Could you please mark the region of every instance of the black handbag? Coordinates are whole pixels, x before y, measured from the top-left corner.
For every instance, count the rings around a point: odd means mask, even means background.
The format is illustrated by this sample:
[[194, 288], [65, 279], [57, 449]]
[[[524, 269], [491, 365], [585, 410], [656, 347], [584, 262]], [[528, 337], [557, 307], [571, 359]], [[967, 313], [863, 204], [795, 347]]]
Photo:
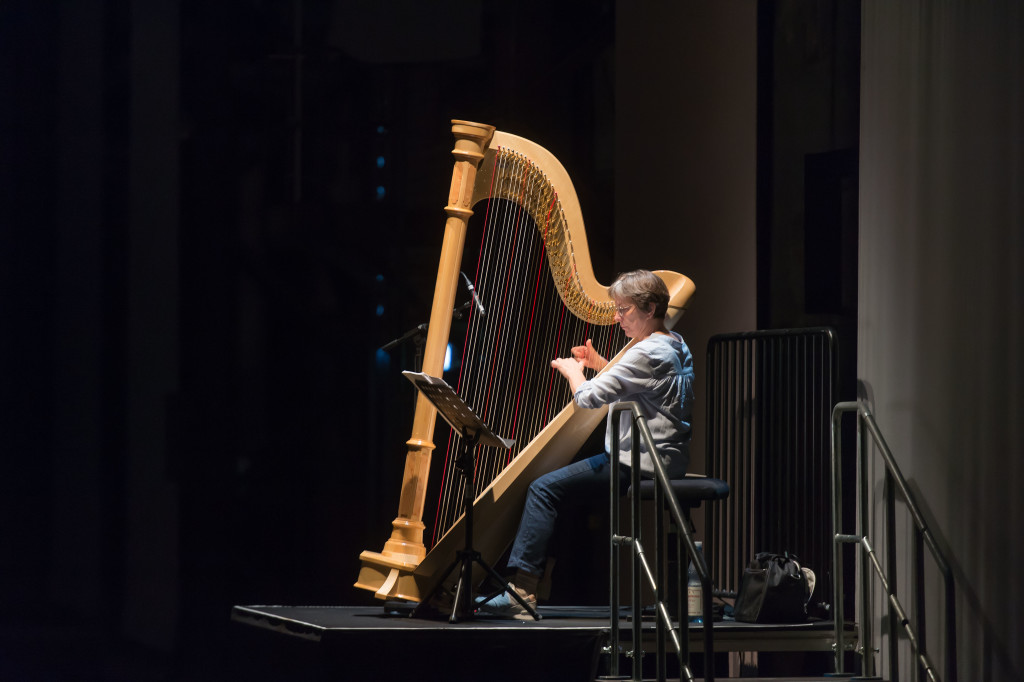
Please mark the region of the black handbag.
[[733, 609], [735, 621], [754, 623], [795, 623], [807, 621], [807, 603], [811, 596], [807, 576], [799, 564], [796, 556], [787, 553], [782, 555], [760, 552], [744, 571]]

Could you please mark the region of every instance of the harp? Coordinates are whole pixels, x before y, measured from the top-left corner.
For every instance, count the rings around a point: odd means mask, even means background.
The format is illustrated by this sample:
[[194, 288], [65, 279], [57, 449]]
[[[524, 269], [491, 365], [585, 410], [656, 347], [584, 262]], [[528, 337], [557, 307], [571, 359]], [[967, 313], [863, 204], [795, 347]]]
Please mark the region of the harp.
[[[407, 451], [398, 514], [382, 551], [363, 551], [356, 587], [373, 592], [377, 598], [420, 602], [438, 586], [462, 543], [461, 515], [444, 511], [462, 506], [448, 498], [474, 494], [475, 547], [489, 564], [495, 562], [513, 539], [529, 484], [539, 476], [569, 463], [605, 416], [607, 409], [585, 410], [573, 404], [565, 381], [548, 365], [551, 358], [568, 356], [572, 346], [592, 337], [596, 348], [613, 363], [623, 354], [625, 339], [614, 325], [614, 302], [594, 276], [580, 206], [570, 179], [559, 161], [540, 145], [487, 125], [453, 120], [455, 162], [446, 212], [447, 217], [421, 371], [441, 377], [470, 218], [479, 202], [486, 209], [475, 285], [492, 310], [469, 321], [457, 391], [497, 433], [517, 440], [509, 456], [479, 452], [474, 485], [462, 490], [443, 488], [429, 552], [425, 540], [424, 508], [434, 442], [435, 410], [423, 396], [418, 397]], [[678, 320], [695, 288], [691, 280], [676, 272], [656, 271], [669, 287], [670, 300], [666, 323], [670, 327]]]

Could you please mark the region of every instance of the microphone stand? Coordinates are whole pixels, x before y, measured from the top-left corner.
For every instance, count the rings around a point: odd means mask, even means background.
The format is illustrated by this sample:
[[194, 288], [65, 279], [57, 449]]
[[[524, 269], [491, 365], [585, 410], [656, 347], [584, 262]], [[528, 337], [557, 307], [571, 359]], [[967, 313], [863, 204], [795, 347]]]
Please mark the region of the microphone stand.
[[379, 350], [389, 352], [405, 343], [411, 341], [415, 342], [415, 347], [414, 366], [418, 372], [421, 369], [428, 327], [428, 323], [422, 323], [408, 330], [402, 335], [380, 347]]
[[[412, 341], [416, 344], [415, 347], [414, 368], [417, 372], [421, 370], [428, 327], [428, 323], [421, 323], [380, 347], [379, 350], [389, 352], [406, 343]], [[464, 303], [453, 310], [453, 319], [461, 320], [472, 305], [472, 300]]]

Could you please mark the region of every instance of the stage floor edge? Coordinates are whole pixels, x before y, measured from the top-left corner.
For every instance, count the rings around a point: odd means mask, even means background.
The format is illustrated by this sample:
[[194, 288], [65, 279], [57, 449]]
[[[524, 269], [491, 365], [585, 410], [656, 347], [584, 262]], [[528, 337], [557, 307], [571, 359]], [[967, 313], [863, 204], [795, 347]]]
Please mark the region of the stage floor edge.
[[[308, 640], [322, 642], [387, 632], [399, 637], [421, 637], [433, 633], [490, 633], [507, 637], [527, 639], [553, 631], [596, 637], [605, 647], [610, 633], [609, 611], [607, 607], [583, 606], [541, 606], [538, 610], [543, 617], [540, 621], [523, 621], [486, 617], [471, 618], [452, 624], [443, 614], [436, 617], [409, 617], [410, 605], [388, 604], [373, 606], [297, 606], [267, 605], [233, 606], [231, 617], [236, 622]], [[714, 652], [745, 651], [831, 651], [835, 638], [832, 622], [822, 621], [780, 625], [766, 625], [719, 621], [714, 624]], [[690, 624], [690, 652], [698, 653], [703, 651], [703, 625]], [[632, 623], [624, 608], [619, 623], [621, 640], [632, 638]], [[857, 639], [857, 627], [848, 621], [844, 628], [845, 642], [852, 645]], [[654, 620], [645, 618], [642, 627], [645, 640], [654, 637], [656, 630]]]

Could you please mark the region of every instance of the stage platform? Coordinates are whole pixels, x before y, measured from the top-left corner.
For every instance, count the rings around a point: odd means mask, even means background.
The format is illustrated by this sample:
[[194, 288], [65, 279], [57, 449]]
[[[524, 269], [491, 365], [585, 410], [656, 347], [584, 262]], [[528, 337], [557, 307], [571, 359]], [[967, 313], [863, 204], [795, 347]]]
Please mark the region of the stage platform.
[[[540, 606], [541, 621], [524, 621], [479, 617], [452, 624], [443, 616], [410, 618], [408, 604], [389, 604], [374, 606], [234, 606], [231, 618], [238, 623], [311, 643], [325, 679], [354, 679], [347, 675], [372, 674], [375, 680], [537, 680], [591, 681], [607, 670], [610, 630], [608, 607]], [[792, 625], [760, 625], [721, 621], [714, 625], [715, 676], [725, 678], [730, 667], [729, 652], [831, 652], [834, 634], [831, 622], [814, 622]], [[699, 674], [703, 669], [703, 627], [690, 625], [691, 664]], [[645, 667], [653, 666], [655, 622], [643, 619]], [[620, 652], [631, 650], [632, 624], [624, 609], [620, 615]], [[623, 654], [619, 666], [628, 673], [631, 663]], [[855, 640], [854, 626], [847, 624], [847, 641]]]

